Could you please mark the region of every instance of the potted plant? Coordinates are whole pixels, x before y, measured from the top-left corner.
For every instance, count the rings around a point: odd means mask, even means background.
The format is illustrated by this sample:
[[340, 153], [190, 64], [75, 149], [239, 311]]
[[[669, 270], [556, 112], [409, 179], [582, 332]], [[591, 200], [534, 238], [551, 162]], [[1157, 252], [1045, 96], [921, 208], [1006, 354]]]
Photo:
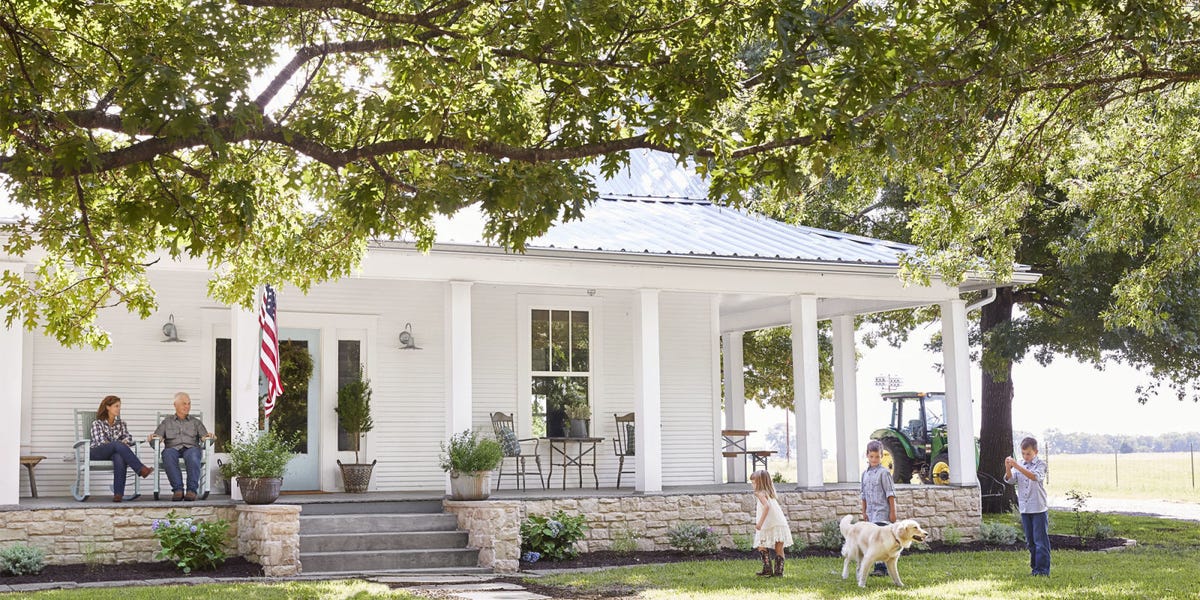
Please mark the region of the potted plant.
[[296, 435], [286, 436], [273, 429], [258, 431], [255, 427], [239, 425], [235, 439], [227, 445], [228, 460], [219, 466], [222, 477], [234, 479], [246, 504], [271, 504], [278, 498], [287, 464], [295, 455]]
[[501, 466], [504, 456], [502, 446], [498, 441], [490, 438], [480, 438], [474, 431], [468, 430], [451, 437], [448, 443], [444, 442], [441, 446], [441, 467], [449, 474], [451, 482], [451, 497], [455, 500], [485, 500], [490, 494], [490, 472]]
[[359, 459], [362, 437], [373, 429], [370, 403], [371, 393], [370, 382], [364, 377], [361, 367], [359, 378], [344, 385], [338, 390], [338, 402], [335, 410], [338, 416], [339, 425], [349, 435], [352, 448], [355, 453], [355, 464], [343, 464], [340, 460], [336, 461], [341, 470], [345, 491], [351, 493], [365, 493], [368, 488], [373, 468], [377, 461], [367, 464], [361, 463]]
[[585, 402], [575, 402], [565, 406], [564, 410], [570, 424], [569, 431], [569, 437], [583, 438], [588, 437], [588, 426], [590, 418], [590, 407]]

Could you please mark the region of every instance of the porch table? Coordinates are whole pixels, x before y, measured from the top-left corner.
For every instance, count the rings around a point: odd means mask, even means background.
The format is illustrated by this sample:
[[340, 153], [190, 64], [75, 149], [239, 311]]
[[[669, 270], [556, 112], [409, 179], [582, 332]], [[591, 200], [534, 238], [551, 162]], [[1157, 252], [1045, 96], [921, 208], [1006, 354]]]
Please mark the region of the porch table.
[[[747, 444], [748, 435], [757, 430], [733, 429], [725, 429], [721, 431], [723, 446], [722, 456], [727, 459], [741, 458], [745, 467], [746, 462], [752, 462], [752, 467], [757, 469], [761, 463], [763, 469], [767, 469], [767, 459], [776, 452], [772, 451], [762, 450], [749, 450]], [[729, 479], [733, 479], [731, 467], [729, 473]], [[747, 477], [751, 471], [747, 470]]]
[[597, 446], [606, 439], [599, 437], [546, 437], [540, 438], [548, 442], [550, 450], [550, 458], [549, 473], [547, 477], [547, 488], [551, 483], [556, 464], [562, 468], [562, 489], [566, 490], [567, 469], [571, 466], [577, 466], [579, 488], [583, 486], [582, 471], [583, 467], [590, 466], [593, 472], [595, 489], [598, 489], [598, 477], [596, 469]]
[[45, 456], [39, 456], [21, 455], [19, 463], [27, 469], [30, 485], [31, 497], [38, 498], [34, 469], [40, 462], [46, 458]]

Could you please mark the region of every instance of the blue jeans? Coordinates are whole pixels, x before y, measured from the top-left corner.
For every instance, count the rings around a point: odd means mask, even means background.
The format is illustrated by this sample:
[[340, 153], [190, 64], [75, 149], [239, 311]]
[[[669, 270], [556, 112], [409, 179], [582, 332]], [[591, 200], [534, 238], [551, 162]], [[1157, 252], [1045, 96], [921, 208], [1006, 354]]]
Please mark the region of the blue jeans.
[[1030, 552], [1030, 559], [1031, 575], [1049, 575], [1051, 560], [1048, 529], [1048, 511], [1038, 513], [1021, 513], [1022, 524], [1028, 548]]
[[121, 442], [110, 442], [90, 449], [90, 459], [94, 461], [99, 460], [111, 460], [113, 464], [113, 495], [124, 495], [126, 480], [126, 469], [132, 469], [135, 474], [145, 466], [138, 458], [131, 447]]
[[196, 492], [198, 488], [203, 452], [200, 447], [191, 447], [182, 450], [175, 448], [167, 448], [162, 451], [163, 468], [173, 491], [183, 491], [184, 487], [179, 462], [181, 456], [184, 461], [187, 473], [187, 491]]

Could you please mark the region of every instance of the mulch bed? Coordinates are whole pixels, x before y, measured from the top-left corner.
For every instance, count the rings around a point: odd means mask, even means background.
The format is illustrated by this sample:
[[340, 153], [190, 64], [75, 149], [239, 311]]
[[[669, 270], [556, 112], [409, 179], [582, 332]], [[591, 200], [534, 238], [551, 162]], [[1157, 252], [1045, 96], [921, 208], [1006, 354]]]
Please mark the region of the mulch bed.
[[[48, 565], [37, 575], [10, 576], [0, 576], [0, 585], [11, 585], [33, 583], [126, 581], [189, 577], [181, 572], [173, 563], [164, 561], [154, 563], [108, 564], [90, 565], [82, 564]], [[231, 557], [223, 565], [212, 571], [193, 571], [190, 577], [261, 577], [263, 573], [260, 565], [248, 561], [241, 557]]]
[[[610, 551], [601, 551], [582, 554], [573, 559], [555, 562], [540, 561], [536, 563], [520, 562], [521, 570], [568, 569], [696, 561], [757, 559], [756, 552], [722, 548], [718, 553], [698, 556], [672, 550], [647, 551], [630, 553], [621, 553]], [[933, 541], [923, 548], [913, 547], [905, 551], [906, 554], [995, 551], [1026, 551], [1024, 543], [1013, 545], [1002, 545], [975, 541], [951, 545]], [[1050, 535], [1051, 548], [1057, 550], [1099, 551], [1124, 545], [1124, 539], [1112, 538], [1101, 540], [1081, 540], [1074, 536]], [[840, 549], [828, 549], [816, 547], [809, 547], [798, 553], [788, 553], [788, 558], [825, 557], [840, 557]]]

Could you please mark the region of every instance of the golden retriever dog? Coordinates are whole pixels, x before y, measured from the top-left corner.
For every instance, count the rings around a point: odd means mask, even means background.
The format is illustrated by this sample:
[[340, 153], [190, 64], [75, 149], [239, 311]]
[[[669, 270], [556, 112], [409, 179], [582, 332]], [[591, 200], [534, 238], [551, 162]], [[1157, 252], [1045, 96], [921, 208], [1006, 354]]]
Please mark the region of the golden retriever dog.
[[844, 561], [842, 578], [847, 579], [851, 560], [857, 562], [857, 582], [860, 587], [865, 587], [868, 571], [875, 562], [884, 562], [891, 578], [895, 585], [903, 587], [898, 571], [897, 562], [902, 550], [910, 547], [913, 542], [922, 542], [928, 534], [915, 520], [907, 519], [893, 524], [880, 526], [870, 522], [861, 521], [854, 524], [852, 515], [847, 515], [840, 520], [840, 529], [845, 540], [842, 550]]

